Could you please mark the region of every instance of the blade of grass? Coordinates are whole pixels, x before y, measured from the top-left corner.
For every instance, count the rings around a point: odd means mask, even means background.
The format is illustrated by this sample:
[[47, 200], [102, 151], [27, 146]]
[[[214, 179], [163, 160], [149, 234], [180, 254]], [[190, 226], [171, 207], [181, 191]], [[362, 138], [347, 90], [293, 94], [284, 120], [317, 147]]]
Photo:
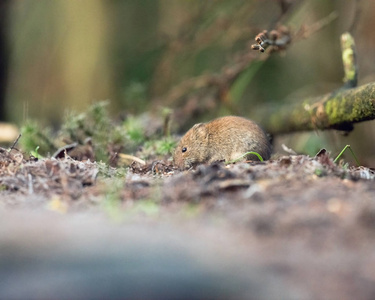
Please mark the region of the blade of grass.
[[360, 165], [360, 164], [353, 150], [352, 150], [350, 145], [346, 145], [336, 158], [335, 157], [334, 162], [335, 164], [338, 160], [343, 154], [346, 150], [347, 149], [349, 149], [356, 162], [359, 167]]
[[250, 151], [251, 152], [248, 152], [242, 155], [236, 159], [233, 160], [226, 163], [227, 164], [229, 164], [234, 163], [238, 161], [244, 157], [250, 154], [256, 155], [260, 161], [264, 161], [260, 154], [259, 153]]

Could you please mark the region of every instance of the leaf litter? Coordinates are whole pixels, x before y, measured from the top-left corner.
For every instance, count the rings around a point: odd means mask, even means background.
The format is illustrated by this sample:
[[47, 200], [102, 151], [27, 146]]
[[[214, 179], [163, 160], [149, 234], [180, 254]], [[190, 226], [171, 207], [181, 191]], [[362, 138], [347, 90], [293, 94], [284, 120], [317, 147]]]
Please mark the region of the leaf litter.
[[[94, 218], [101, 216], [107, 221], [99, 221], [101, 228], [108, 228], [114, 219], [121, 223], [120, 228], [146, 226], [151, 233], [155, 230], [168, 231], [163, 226], [174, 229], [173, 235], [189, 236], [203, 248], [209, 247], [212, 254], [219, 250], [231, 252], [231, 256], [223, 258], [226, 264], [233, 265], [230, 257], [239, 259], [243, 265], [249, 265], [249, 269], [245, 272], [248, 276], [255, 265], [279, 278], [288, 292], [285, 299], [302, 296], [307, 300], [319, 297], [347, 299], [370, 299], [375, 293], [375, 204], [375, 171], [364, 167], [347, 167], [335, 164], [326, 151], [322, 151], [315, 157], [300, 155], [287, 155], [265, 162], [252, 162], [227, 165], [220, 163], [198, 166], [195, 170], [178, 171], [171, 161], [161, 159], [143, 164], [134, 161], [128, 168], [113, 168], [91, 160], [77, 161], [66, 155], [62, 158], [26, 159], [20, 151], [0, 148], [0, 216], [10, 222], [9, 211], [36, 211], [40, 213], [37, 223], [41, 220], [48, 220], [48, 225], [58, 233], [62, 230], [49, 216], [57, 213], [64, 216], [68, 225], [71, 217], [78, 214]], [[182, 246], [185, 251], [192, 251], [193, 257], [199, 256], [196, 249], [190, 250], [191, 243], [187, 239]], [[93, 228], [75, 228], [81, 235], [92, 234]], [[0, 234], [0, 242], [5, 242], [9, 233]], [[99, 248], [100, 241], [93, 240], [90, 247]], [[206, 231], [212, 234], [211, 241], [202, 236]], [[244, 296], [237, 299], [248, 299]], [[273, 281], [268, 279], [271, 286]]]

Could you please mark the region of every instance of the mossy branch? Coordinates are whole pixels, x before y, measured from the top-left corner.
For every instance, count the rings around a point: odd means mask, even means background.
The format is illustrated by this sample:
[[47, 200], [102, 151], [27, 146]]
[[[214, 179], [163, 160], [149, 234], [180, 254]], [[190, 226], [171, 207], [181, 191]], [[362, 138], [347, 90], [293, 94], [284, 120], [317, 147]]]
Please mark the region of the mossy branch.
[[264, 112], [263, 116], [257, 115], [263, 120], [262, 123], [265, 130], [272, 134], [279, 134], [300, 131], [336, 129], [338, 130], [349, 131], [353, 129], [353, 123], [356, 123], [375, 119], [375, 82], [374, 82], [352, 89], [341, 89], [335, 92], [317, 98], [307, 99], [294, 105], [286, 104], [280, 107], [274, 107]]
[[350, 33], [347, 32], [341, 35], [342, 57], [345, 76], [343, 80], [345, 85], [340, 89], [324, 96], [316, 98], [308, 99], [293, 105], [288, 104], [280, 107], [274, 107], [271, 113], [264, 114], [263, 121], [265, 129], [272, 134], [288, 133], [298, 131], [336, 129], [348, 132], [352, 130], [354, 123], [375, 119], [375, 83], [370, 83], [357, 88], [358, 69], [356, 57], [356, 49], [354, 40]]

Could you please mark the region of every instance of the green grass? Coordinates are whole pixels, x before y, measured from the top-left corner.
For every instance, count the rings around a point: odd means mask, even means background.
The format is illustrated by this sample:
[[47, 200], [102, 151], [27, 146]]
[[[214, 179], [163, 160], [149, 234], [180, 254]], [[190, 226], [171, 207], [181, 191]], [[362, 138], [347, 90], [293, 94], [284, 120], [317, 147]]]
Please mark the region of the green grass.
[[357, 164], [357, 166], [360, 166], [360, 164], [353, 150], [352, 150], [350, 145], [346, 145], [336, 158], [334, 159], [334, 163], [336, 163], [347, 149], [349, 149]]
[[245, 153], [239, 157], [231, 161], [225, 163], [227, 164], [231, 164], [237, 162], [246, 156], [252, 154], [252, 155], [256, 155], [260, 161], [264, 161], [262, 157], [259, 153], [251, 151], [246, 153]]
[[[164, 136], [160, 132], [163, 130], [159, 130], [151, 136], [148, 135], [146, 126], [141, 118], [134, 116], [129, 116], [123, 121], [114, 121], [110, 116], [108, 110], [109, 101], [102, 101], [94, 104], [88, 108], [85, 112], [79, 113], [72, 111], [66, 113], [64, 119], [61, 129], [54, 133], [50, 129], [41, 127], [41, 125], [34, 121], [29, 121], [25, 123], [21, 130], [22, 135], [20, 142], [22, 150], [37, 157], [46, 157], [54, 153], [58, 148], [71, 143], [78, 143], [78, 145], [85, 145], [90, 141], [93, 149], [96, 161], [112, 165], [113, 159], [118, 153], [133, 154], [141, 155], [145, 159], [159, 155], [170, 155], [175, 147], [175, 141], [170, 135]], [[164, 128], [169, 126], [166, 115], [165, 110], [160, 112], [160, 119], [164, 118]], [[105, 176], [113, 171], [101, 167], [101, 173]], [[139, 149], [143, 149], [140, 154]]]
[[52, 154], [56, 149], [52, 135], [52, 131], [48, 128], [44, 128], [39, 124], [33, 121], [28, 120], [21, 128], [21, 137], [19, 141], [22, 149], [27, 152], [32, 154], [33, 153], [37, 153], [37, 155], [41, 154], [43, 155]]

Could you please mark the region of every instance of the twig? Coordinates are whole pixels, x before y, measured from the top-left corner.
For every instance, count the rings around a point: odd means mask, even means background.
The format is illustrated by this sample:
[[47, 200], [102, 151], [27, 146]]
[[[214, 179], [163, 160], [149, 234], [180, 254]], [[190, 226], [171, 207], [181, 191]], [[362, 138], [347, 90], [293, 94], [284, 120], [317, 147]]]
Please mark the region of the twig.
[[171, 120], [172, 110], [168, 108], [164, 108], [162, 112], [164, 120], [163, 125], [163, 133], [164, 137], [168, 137], [170, 136], [170, 132]]
[[34, 191], [33, 188], [32, 176], [29, 172], [28, 174], [28, 191], [30, 195], [33, 194]]
[[119, 153], [118, 155], [121, 161], [125, 163], [126, 161], [131, 162], [135, 161], [136, 162], [142, 165], [146, 165], [146, 162], [143, 160], [135, 156], [122, 153]]
[[331, 24], [334, 20], [338, 18], [338, 12], [334, 11], [324, 18], [309, 26], [301, 26], [300, 28], [292, 38], [294, 42], [304, 39], [308, 38], [308, 37], [317, 32], [320, 31], [327, 26]]
[[[227, 89], [228, 91], [234, 82], [243, 72], [249, 68], [253, 61], [265, 61], [268, 57], [268, 55], [260, 57], [245, 49], [239, 56], [236, 63], [231, 62], [224, 66], [219, 74], [206, 74], [187, 79], [176, 86], [163, 96], [163, 102], [167, 105], [172, 105], [178, 99], [186, 96], [193, 91], [201, 89], [214, 87], [218, 90]], [[286, 26], [279, 26], [276, 30], [271, 30], [268, 37], [268, 31], [264, 31], [256, 36], [258, 45], [251, 45], [252, 49], [261, 51], [261, 46], [264, 50], [266, 45], [271, 46], [273, 51], [286, 49], [293, 39], [294, 42], [307, 37], [323, 28], [332, 22], [337, 17], [337, 13], [333, 12], [328, 16], [309, 26], [304, 26], [299, 29], [296, 34], [291, 34]], [[222, 91], [221, 95], [226, 95]], [[267, 36], [262, 36], [266, 33]]]
[[14, 149], [19, 140], [22, 135], [23, 134], [19, 134], [18, 136], [12, 145], [9, 149], [9, 152]]
[[342, 58], [344, 69], [345, 76], [344, 79], [344, 87], [348, 88], [352, 88], [357, 86], [358, 78], [358, 68], [356, 56], [356, 52], [355, 43], [353, 38], [349, 32], [347, 32], [343, 34], [342, 33], [341, 38]]
[[281, 28], [277, 30], [273, 30], [269, 32], [266, 30], [257, 35], [255, 39], [257, 43], [258, 44], [253, 44], [251, 47], [252, 50], [258, 50], [261, 52], [265, 52], [266, 49], [269, 48], [271, 49], [271, 52], [273, 52], [281, 50], [285, 50], [290, 43], [291, 41], [291, 36], [289, 32], [286, 27], [279, 27]]
[[326, 17], [309, 26], [301, 26], [299, 30], [294, 34], [289, 31], [287, 27], [281, 26], [269, 32], [265, 30], [258, 34], [255, 38], [256, 43], [258, 44], [254, 44], [250, 47], [254, 50], [257, 50], [264, 53], [267, 48], [270, 48], [272, 52], [283, 50], [285, 50], [292, 40], [295, 42], [304, 39], [321, 30], [328, 25], [334, 20], [338, 17], [338, 13], [334, 11]]
[[352, 22], [348, 30], [350, 33], [354, 34], [355, 31], [357, 27], [362, 11], [360, 3], [362, 1], [358, 0], [355, 0], [355, 10]]

